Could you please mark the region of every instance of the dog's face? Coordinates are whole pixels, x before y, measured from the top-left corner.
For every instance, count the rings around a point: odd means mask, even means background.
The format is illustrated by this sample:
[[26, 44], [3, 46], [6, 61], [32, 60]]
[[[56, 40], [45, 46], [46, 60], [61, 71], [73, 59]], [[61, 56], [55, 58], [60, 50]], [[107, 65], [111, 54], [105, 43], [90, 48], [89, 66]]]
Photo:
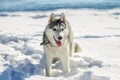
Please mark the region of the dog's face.
[[49, 41], [52, 45], [57, 46], [59, 47], [63, 45], [65, 40], [68, 38], [69, 31], [67, 27], [68, 27], [66, 24], [65, 19], [64, 21], [65, 17], [64, 14], [61, 14], [61, 15], [60, 19], [55, 19], [55, 18], [54, 14], [51, 14], [49, 23], [47, 28], [46, 29], [45, 33]]

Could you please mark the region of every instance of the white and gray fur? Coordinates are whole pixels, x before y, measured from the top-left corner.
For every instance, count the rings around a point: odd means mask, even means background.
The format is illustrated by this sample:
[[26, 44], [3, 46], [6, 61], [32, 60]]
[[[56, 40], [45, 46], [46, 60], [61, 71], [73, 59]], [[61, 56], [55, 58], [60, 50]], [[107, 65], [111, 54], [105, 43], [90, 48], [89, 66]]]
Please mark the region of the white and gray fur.
[[[46, 76], [50, 76], [51, 74], [52, 61], [56, 58], [58, 58], [61, 62], [63, 67], [63, 71], [65, 72], [69, 72], [70, 70], [69, 59], [73, 54], [75, 52], [79, 52], [80, 50], [80, 48], [78, 44], [74, 43], [73, 38], [73, 33], [71, 29], [71, 27], [67, 20], [66, 21], [65, 15], [66, 14], [62, 13], [59, 19], [55, 19], [55, 16], [53, 12], [50, 16], [50, 18], [48, 24], [45, 29], [43, 36], [43, 43], [42, 41], [41, 45], [44, 45], [45, 58], [46, 70]], [[63, 44], [62, 45], [58, 47], [55, 41], [55, 40], [59, 41]]]

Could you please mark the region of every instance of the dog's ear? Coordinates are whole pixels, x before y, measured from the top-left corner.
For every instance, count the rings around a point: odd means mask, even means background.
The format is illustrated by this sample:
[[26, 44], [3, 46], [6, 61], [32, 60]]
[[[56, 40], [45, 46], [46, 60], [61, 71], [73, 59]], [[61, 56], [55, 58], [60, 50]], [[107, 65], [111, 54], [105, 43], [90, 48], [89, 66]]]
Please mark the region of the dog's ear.
[[66, 22], [65, 14], [63, 13], [62, 12], [60, 18], [65, 24]]
[[67, 21], [64, 13], [61, 13], [60, 19], [67, 25], [68, 25], [69, 33], [68, 38], [71, 44], [73, 41], [73, 33], [71, 27], [71, 26], [68, 21]]
[[51, 13], [49, 20], [49, 23], [53, 22], [55, 20], [55, 16], [54, 13]]

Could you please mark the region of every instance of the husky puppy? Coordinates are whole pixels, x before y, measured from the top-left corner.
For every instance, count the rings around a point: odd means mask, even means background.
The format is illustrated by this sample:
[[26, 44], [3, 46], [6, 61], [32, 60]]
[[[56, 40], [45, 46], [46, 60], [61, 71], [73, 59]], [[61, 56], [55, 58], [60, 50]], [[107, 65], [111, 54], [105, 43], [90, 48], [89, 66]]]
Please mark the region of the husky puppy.
[[69, 58], [71, 57], [74, 52], [79, 52], [80, 50], [80, 49], [79, 45], [74, 43], [73, 39], [73, 35], [70, 25], [67, 20], [66, 21], [65, 15], [66, 14], [62, 13], [59, 19], [56, 19], [54, 14], [53, 12], [50, 16], [48, 24], [45, 29], [44, 31], [43, 38], [43, 43], [42, 41], [41, 45], [44, 45], [45, 58], [46, 72], [46, 76], [50, 76], [51, 74], [52, 61], [56, 58], [58, 58], [61, 62], [63, 67], [63, 71], [66, 72], [70, 72]]

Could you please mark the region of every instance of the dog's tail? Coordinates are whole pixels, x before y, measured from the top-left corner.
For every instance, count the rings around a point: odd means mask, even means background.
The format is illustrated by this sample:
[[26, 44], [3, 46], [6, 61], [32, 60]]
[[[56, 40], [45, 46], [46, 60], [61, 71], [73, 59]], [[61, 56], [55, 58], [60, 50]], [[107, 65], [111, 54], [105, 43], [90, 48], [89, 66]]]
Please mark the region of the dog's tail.
[[77, 43], [75, 43], [74, 46], [74, 52], [77, 53], [82, 51], [82, 50], [79, 44]]

